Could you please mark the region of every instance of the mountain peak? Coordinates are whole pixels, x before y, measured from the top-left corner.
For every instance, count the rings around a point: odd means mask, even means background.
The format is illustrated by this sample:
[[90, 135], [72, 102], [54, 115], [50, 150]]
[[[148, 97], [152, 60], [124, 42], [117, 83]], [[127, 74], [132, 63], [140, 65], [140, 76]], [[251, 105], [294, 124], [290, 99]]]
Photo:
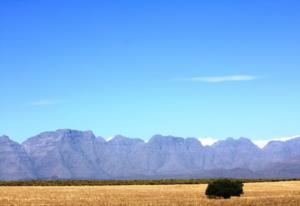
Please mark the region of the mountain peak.
[[296, 136], [298, 137], [294, 137], [291, 139], [287, 140], [287, 142], [294, 141], [300, 141], [300, 136]]
[[238, 141], [243, 143], [254, 144], [250, 139], [244, 137], [240, 137], [238, 140]]
[[76, 130], [72, 129], [59, 129], [55, 131], [58, 132], [56, 133], [62, 134], [67, 136], [75, 134], [84, 134], [86, 136], [94, 136], [94, 133], [93, 132], [89, 130], [85, 131]]
[[1, 136], [0, 137], [0, 141], [3, 142], [11, 141], [9, 137], [5, 135]]
[[144, 143], [144, 141], [140, 139], [136, 138], [131, 138], [121, 135], [117, 135], [115, 136], [110, 140], [107, 142], [112, 143]]
[[165, 136], [159, 134], [155, 134], [157, 135], [152, 136], [150, 140], [151, 141], [174, 141], [172, 142], [177, 141], [184, 141], [184, 138], [180, 137], [177, 137], [169, 135]]
[[228, 139], [222, 140], [221, 140], [217, 142], [212, 145], [214, 147], [225, 147], [229, 145], [233, 146], [244, 145], [253, 146], [257, 147], [250, 139], [243, 137], [238, 138], [240, 139], [235, 139], [231, 137], [226, 138]]
[[70, 139], [84, 139], [82, 140], [89, 139], [96, 139], [96, 138], [92, 131], [84, 131], [68, 129], [59, 129], [55, 131], [51, 131], [43, 132], [35, 136], [30, 138], [23, 142], [23, 145], [32, 144], [33, 144], [34, 141], [37, 144], [47, 144], [51, 142], [56, 142], [60, 141], [65, 138]]
[[189, 137], [185, 139], [186, 142], [192, 144], [199, 144], [202, 146], [204, 145], [200, 142], [202, 141], [200, 141], [196, 138], [192, 137]]

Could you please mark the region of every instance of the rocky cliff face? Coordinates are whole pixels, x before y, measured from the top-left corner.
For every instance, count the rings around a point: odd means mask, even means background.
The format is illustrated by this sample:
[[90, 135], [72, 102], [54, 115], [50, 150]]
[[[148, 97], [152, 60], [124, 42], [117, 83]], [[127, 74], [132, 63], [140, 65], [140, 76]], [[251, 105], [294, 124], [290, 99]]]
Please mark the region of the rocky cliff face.
[[20, 144], [12, 141], [6, 136], [0, 138], [0, 179], [4, 180], [25, 179], [122, 179], [157, 178], [235, 177], [272, 177], [294, 177], [300, 177], [300, 137], [285, 142], [275, 141], [271, 142], [262, 149], [259, 148], [248, 139], [244, 138], [236, 139], [230, 138], [218, 142], [210, 146], [204, 146], [197, 139], [155, 135], [148, 142], [138, 139], [133, 139], [119, 135], [108, 141], [96, 136], [91, 132], [64, 129], [51, 132], [45, 132], [31, 138]]
[[299, 156], [300, 156], [300, 137], [298, 137], [284, 142], [280, 141], [272, 141], [267, 144], [263, 149], [264, 156], [267, 162], [271, 162], [271, 163], [284, 161], [285, 160]]
[[221, 168], [225, 169], [244, 168], [254, 170], [258, 169], [259, 162], [262, 157], [262, 151], [254, 144], [250, 140], [245, 138], [241, 138], [235, 141], [233, 138], [229, 138], [218, 142], [212, 145], [213, 153], [212, 163], [209, 168]]
[[22, 144], [26, 152], [27, 152], [31, 159], [36, 172], [37, 177], [42, 178], [59, 178], [68, 179], [72, 178], [76, 179], [85, 178], [99, 178], [97, 177], [105, 178], [109, 176], [101, 169], [96, 153], [98, 144], [101, 144], [101, 140], [97, 140], [93, 133], [89, 131], [85, 132], [70, 130], [58, 130], [55, 132], [45, 132], [29, 139]]
[[28, 155], [24, 150], [21, 145], [11, 140], [6, 136], [2, 136], [1, 138], [0, 136], [0, 179], [2, 180], [11, 179], [9, 180], [26, 179], [30, 179], [36, 177], [35, 173], [34, 172], [34, 168], [32, 168], [32, 164], [30, 159]]

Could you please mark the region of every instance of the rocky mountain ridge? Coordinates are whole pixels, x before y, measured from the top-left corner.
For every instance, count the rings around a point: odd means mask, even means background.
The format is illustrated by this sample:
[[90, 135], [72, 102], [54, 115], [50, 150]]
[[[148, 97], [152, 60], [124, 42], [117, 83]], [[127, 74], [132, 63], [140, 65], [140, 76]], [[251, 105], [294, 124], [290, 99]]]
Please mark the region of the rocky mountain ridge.
[[44, 132], [25, 141], [21, 144], [14, 142], [6, 136], [0, 137], [0, 180], [34, 179], [147, 179], [170, 178], [201, 178], [224, 177], [257, 178], [300, 178], [300, 137], [285, 141], [271, 141], [261, 149], [246, 138], [220, 140], [210, 146], [204, 146], [198, 139], [156, 135], [146, 142], [140, 139], [134, 139], [118, 135], [108, 141], [100, 137], [96, 137], [91, 131], [82, 131], [66, 129], [49, 132]]

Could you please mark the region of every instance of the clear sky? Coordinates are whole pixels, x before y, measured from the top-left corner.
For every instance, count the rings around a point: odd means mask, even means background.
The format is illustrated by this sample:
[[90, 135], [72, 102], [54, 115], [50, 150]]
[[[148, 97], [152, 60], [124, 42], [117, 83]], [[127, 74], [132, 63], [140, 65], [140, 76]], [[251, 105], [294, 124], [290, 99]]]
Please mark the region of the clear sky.
[[22, 0], [0, 0], [0, 134], [8, 134], [13, 140], [21, 141], [40, 132], [62, 128], [70, 128], [82, 130], [93, 130], [96, 135], [108, 137], [118, 134], [147, 139], [151, 136], [158, 133], [166, 135], [222, 138], [243, 136], [253, 139], [265, 139], [300, 134], [300, 79], [300, 2], [289, 0], [218, 1], [214, 0], [197, 1], [181, 0], [110, 1]]

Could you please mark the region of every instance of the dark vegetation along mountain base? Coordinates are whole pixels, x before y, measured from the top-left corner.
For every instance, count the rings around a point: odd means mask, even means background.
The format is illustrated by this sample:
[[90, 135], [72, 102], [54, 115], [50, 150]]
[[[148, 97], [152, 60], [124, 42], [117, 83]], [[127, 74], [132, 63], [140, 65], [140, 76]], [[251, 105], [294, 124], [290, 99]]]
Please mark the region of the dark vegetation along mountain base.
[[44, 132], [27, 140], [20, 144], [5, 136], [0, 137], [0, 180], [49, 179], [55, 180], [60, 179], [77, 179], [104, 180], [119, 179], [123, 180], [142, 179], [205, 179], [218, 178], [265, 179], [280, 178], [284, 179], [295, 178], [300, 178], [300, 137], [285, 141], [271, 141], [264, 148], [260, 148], [248, 139], [244, 138], [235, 139], [231, 138], [219, 141], [210, 146], [204, 146], [197, 138], [184, 138], [169, 136], [155, 135], [148, 141], [130, 138], [118, 135], [108, 141], [100, 137], [96, 137], [91, 131], [81, 131], [65, 129], [49, 132]]
[[[39, 180], [17, 181], [0, 181], [0, 186], [104, 186], [125, 185], [178, 185], [183, 184], [181, 185], [192, 184], [207, 184], [214, 181], [219, 179], [165, 179], [161, 180]], [[292, 181], [296, 181], [300, 179], [233, 179], [231, 180], [244, 183], [267, 182], [275, 182]]]

